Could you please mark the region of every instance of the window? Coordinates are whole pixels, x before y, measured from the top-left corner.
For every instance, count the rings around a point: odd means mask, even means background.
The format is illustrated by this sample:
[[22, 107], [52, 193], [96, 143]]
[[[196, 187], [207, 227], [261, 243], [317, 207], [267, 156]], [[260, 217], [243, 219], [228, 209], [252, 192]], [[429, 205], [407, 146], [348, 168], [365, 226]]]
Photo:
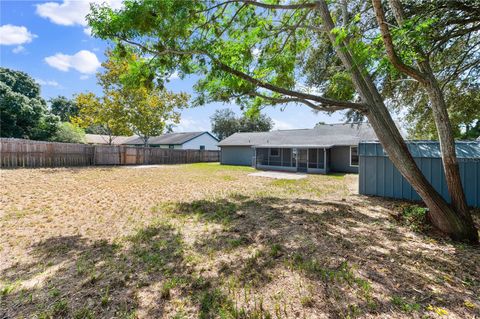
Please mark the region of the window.
[[170, 149], [174, 149], [175, 145], [170, 144], [168, 147]]
[[359, 165], [358, 148], [357, 146], [351, 146], [350, 149], [350, 166], [357, 166]]
[[200, 149], [199, 147], [200, 150], [205, 150], [205, 145], [200, 145]]
[[280, 156], [280, 152], [279, 148], [270, 148], [270, 156], [273, 157], [278, 157]]

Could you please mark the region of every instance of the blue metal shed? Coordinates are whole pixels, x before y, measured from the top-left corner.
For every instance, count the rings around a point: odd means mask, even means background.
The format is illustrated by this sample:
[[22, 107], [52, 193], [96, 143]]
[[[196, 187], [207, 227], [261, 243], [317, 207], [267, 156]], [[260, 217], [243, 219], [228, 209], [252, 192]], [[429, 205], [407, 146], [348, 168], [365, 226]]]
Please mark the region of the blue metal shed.
[[[419, 196], [393, 165], [388, 156], [379, 142], [363, 142], [359, 144], [359, 190], [360, 194], [412, 200], [421, 200]], [[456, 152], [459, 163], [461, 177], [468, 205], [474, 207], [480, 207], [480, 141], [458, 141], [456, 144]], [[445, 180], [442, 164], [439, 143], [434, 141], [408, 141], [407, 145], [418, 166], [426, 177], [437, 191], [450, 203], [450, 198]]]

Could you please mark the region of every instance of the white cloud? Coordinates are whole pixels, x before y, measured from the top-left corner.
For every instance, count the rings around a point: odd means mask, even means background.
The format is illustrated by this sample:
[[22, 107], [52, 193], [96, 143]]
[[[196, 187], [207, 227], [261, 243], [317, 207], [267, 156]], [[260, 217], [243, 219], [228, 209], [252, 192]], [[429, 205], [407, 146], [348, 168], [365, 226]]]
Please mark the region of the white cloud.
[[68, 71], [72, 68], [83, 74], [91, 74], [95, 73], [97, 69], [101, 66], [100, 62], [95, 54], [87, 50], [82, 50], [73, 55], [69, 55], [61, 53], [56, 54], [45, 58], [45, 62], [52, 67], [62, 71]]
[[274, 123], [274, 125], [273, 129], [276, 130], [284, 130], [293, 129], [297, 128], [292, 124], [281, 120], [276, 119], [272, 119]]
[[195, 120], [191, 118], [187, 117], [184, 118], [182, 117], [179, 124], [174, 124], [175, 126], [174, 131], [178, 132], [199, 131], [207, 131], [210, 129], [209, 124], [202, 121]]
[[19, 45], [13, 49], [12, 48], [12, 52], [16, 54], [21, 53], [26, 51], [24, 50], [26, 50], [24, 46], [20, 45]]
[[37, 37], [36, 35], [31, 33], [25, 26], [17, 26], [9, 24], [0, 26], [0, 45], [19, 45], [32, 42], [33, 38]]
[[[122, 6], [122, 0], [64, 0], [60, 3], [56, 2], [49, 2], [36, 5], [36, 13], [40, 16], [47, 19], [56, 24], [67, 26], [73, 26], [77, 25], [85, 27], [87, 26], [86, 15], [90, 12], [90, 3], [105, 3], [116, 10]], [[90, 36], [90, 28], [85, 28], [84, 32]]]
[[83, 29], [83, 31], [86, 35], [91, 36], [92, 34], [92, 29], [91, 27], [87, 27]]
[[81, 75], [80, 78], [80, 80], [86, 80], [90, 78], [88, 75]]
[[179, 75], [177, 71], [176, 71], [169, 76], [169, 80], [174, 80], [179, 79]]
[[53, 80], [43, 80], [38, 78], [34, 80], [39, 84], [43, 86], [49, 86], [58, 87], [59, 85], [59, 83]]

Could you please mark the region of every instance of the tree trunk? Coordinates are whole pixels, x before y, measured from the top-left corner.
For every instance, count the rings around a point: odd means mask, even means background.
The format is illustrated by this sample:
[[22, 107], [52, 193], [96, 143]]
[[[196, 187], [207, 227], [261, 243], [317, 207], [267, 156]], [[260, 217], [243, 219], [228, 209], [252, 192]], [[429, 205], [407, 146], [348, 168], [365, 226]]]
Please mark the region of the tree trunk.
[[425, 87], [431, 102], [432, 112], [437, 129], [441, 150], [445, 176], [453, 208], [473, 224], [473, 222], [466, 203], [466, 199], [461, 182], [459, 167], [456, 155], [455, 142], [453, 137], [451, 125], [443, 93], [436, 80], [433, 76], [429, 76], [429, 80]]
[[[418, 53], [424, 57], [418, 64], [423, 80], [419, 83], [425, 87], [431, 103], [432, 111], [433, 116], [437, 130], [446, 182], [451, 199], [452, 205], [456, 212], [462, 216], [472, 229], [476, 232], [472, 218], [468, 208], [463, 188], [456, 154], [455, 141], [452, 132], [452, 128], [444, 95], [432, 69], [428, 58], [421, 49], [417, 49]], [[395, 19], [401, 27], [404, 23], [404, 14], [402, 4], [397, 0], [389, 0]], [[376, 14], [383, 9], [379, 3], [376, 9]]]
[[354, 61], [348, 47], [342, 43], [336, 44], [335, 36], [331, 32], [335, 26], [325, 0], [320, 0], [317, 7], [322, 18], [325, 30], [337, 54], [344, 66], [352, 75], [353, 82], [363, 102], [368, 105], [369, 109], [367, 116], [379, 140], [388, 154], [389, 158], [402, 175], [418, 193], [429, 209], [429, 215], [433, 225], [453, 239], [474, 243], [478, 243], [478, 233], [463, 216], [456, 213], [433, 187], [428, 181], [417, 166], [393, 120], [381, 96], [367, 72], [359, 67]]

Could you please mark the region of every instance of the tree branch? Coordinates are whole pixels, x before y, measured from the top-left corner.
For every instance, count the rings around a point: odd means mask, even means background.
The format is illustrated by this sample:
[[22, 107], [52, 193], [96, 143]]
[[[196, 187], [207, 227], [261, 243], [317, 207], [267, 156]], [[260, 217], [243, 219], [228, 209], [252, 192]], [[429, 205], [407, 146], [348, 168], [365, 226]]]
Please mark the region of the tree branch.
[[315, 110], [320, 111], [332, 112], [346, 109], [345, 107], [335, 106], [328, 106], [318, 105], [311, 102], [307, 100], [298, 98], [291, 97], [289, 98], [277, 98], [261, 94], [257, 92], [249, 92], [248, 95], [252, 96], [256, 96], [273, 102], [274, 103], [278, 104], [293, 103], [301, 103], [306, 105]]
[[380, 30], [385, 47], [388, 59], [399, 71], [410, 76], [418, 81], [422, 83], [426, 82], [424, 75], [418, 70], [403, 63], [396, 53], [390, 31], [388, 26], [383, 8], [380, 0], [372, 0], [373, 7], [375, 12], [375, 14]]
[[[229, 0], [231, 1], [227, 1], [215, 6], [219, 6], [224, 4], [233, 3], [242, 3], [255, 6], [266, 9], [271, 9], [290, 10], [312, 8], [314, 8], [318, 5], [314, 2], [310, 2], [291, 4], [273, 4], [265, 3], [260, 1], [248, 0]], [[212, 9], [207, 9], [210, 10]]]
[[362, 112], [367, 112], [367, 106], [361, 103], [357, 103], [353, 102], [336, 100], [302, 92], [295, 91], [276, 86], [262, 81], [251, 76], [241, 71], [235, 69], [222, 62], [207, 52], [199, 50], [193, 50], [185, 51], [168, 48], [161, 51], [153, 50], [141, 44], [131, 40], [120, 37], [121, 40], [141, 48], [147, 52], [159, 55], [165, 55], [169, 54], [180, 55], [203, 55], [209, 57], [212, 62], [223, 71], [234, 75], [259, 87], [261, 87], [277, 93], [302, 99], [314, 101], [320, 103], [324, 106], [335, 107], [339, 107], [343, 109], [349, 108]]
[[229, 73], [234, 75], [255, 85], [269, 90], [275, 92], [286, 95], [299, 98], [304, 99], [315, 101], [320, 103], [325, 106], [336, 106], [344, 108], [342, 109], [349, 108], [354, 109], [360, 111], [366, 111], [367, 107], [363, 104], [346, 101], [340, 101], [322, 97], [315, 95], [310, 94], [291, 90], [279, 87], [273, 85], [254, 78], [247, 74], [232, 68], [229, 66], [210, 56], [209, 56], [212, 61], [222, 70]]

